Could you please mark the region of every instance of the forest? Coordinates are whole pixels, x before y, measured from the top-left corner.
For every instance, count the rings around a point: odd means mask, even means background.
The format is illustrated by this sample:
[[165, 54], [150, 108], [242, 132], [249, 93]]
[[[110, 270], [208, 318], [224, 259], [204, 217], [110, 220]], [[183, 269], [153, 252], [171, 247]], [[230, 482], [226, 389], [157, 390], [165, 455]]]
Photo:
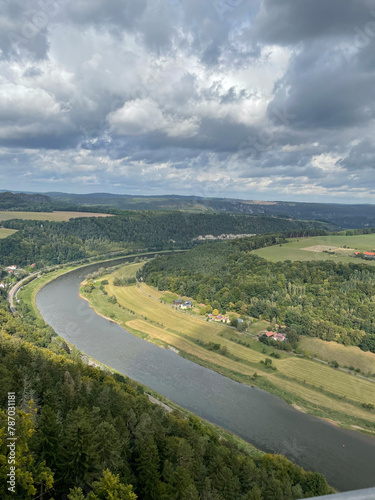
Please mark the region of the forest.
[[[260, 248], [270, 243], [266, 240], [268, 236], [207, 244], [202, 247], [192, 249], [182, 254], [166, 257], [160, 256], [144, 266], [142, 274], [147, 283], [161, 290], [169, 290], [184, 296], [188, 296], [221, 312], [235, 311], [241, 314], [270, 321], [274, 324], [283, 325], [299, 334], [342, 343], [346, 345], [355, 345], [366, 351], [375, 352], [375, 271], [373, 267], [355, 263], [345, 264], [328, 261], [294, 262], [271, 262], [251, 253], [254, 248]], [[281, 239], [272, 244], [282, 243]]]
[[24, 266], [36, 263], [37, 268], [47, 265], [64, 263], [82, 259], [95, 255], [127, 249], [134, 250], [161, 250], [192, 247], [194, 243], [193, 239], [201, 235], [211, 234], [217, 236], [226, 233], [260, 234], [275, 231], [286, 231], [297, 236], [304, 234], [315, 235], [325, 234], [324, 224], [316, 222], [294, 221], [272, 217], [234, 215], [221, 213], [217, 214], [178, 212], [129, 212], [105, 218], [84, 218], [72, 219], [67, 222], [33, 221], [29, 220], [10, 220], [2, 223], [4, 227], [18, 230], [18, 232], [0, 241], [0, 253], [2, 264]]
[[[197, 417], [184, 415], [175, 409], [172, 413], [165, 412], [160, 406], [150, 404], [142, 386], [125, 377], [85, 365], [78, 355], [43, 349], [30, 342], [34, 339], [30, 327], [26, 327], [4, 309], [3, 304], [0, 308], [1, 320], [0, 343], [0, 362], [2, 383], [0, 387], [0, 414], [2, 438], [0, 452], [0, 498], [5, 499], [39, 499], [66, 498], [70, 500], [137, 500], [288, 500], [304, 498], [333, 492], [321, 474], [305, 471], [281, 456], [256, 453], [251, 455], [220, 436], [218, 432]], [[17, 459], [16, 466], [17, 490], [14, 495], [6, 490], [7, 469], [6, 412], [9, 391], [14, 392], [16, 404]]]
[[17, 210], [24, 211], [22, 210], [45, 211], [52, 211], [52, 208], [50, 206], [52, 202], [51, 198], [45, 195], [39, 194], [13, 193], [11, 192], [0, 192], [0, 210]]

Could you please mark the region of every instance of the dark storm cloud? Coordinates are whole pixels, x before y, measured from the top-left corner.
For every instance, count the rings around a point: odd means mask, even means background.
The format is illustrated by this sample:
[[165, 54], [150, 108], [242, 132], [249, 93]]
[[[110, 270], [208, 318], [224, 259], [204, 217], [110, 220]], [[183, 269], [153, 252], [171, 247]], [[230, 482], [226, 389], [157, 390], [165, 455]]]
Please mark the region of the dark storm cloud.
[[270, 116], [276, 108], [285, 108], [292, 117], [289, 123], [294, 127], [302, 127], [311, 129], [332, 127], [339, 128], [360, 125], [372, 118], [375, 108], [375, 89], [374, 85], [375, 67], [365, 70], [361, 69], [358, 64], [348, 63], [339, 49], [317, 41], [295, 56], [286, 74], [277, 86], [274, 99], [269, 108]]
[[363, 25], [372, 19], [371, 12], [374, 8], [373, 0], [305, 0], [301, 1], [297, 0], [265, 0], [255, 19], [255, 25], [251, 32], [252, 37], [256, 42], [278, 44], [294, 45], [300, 42], [310, 42], [314, 39], [331, 38], [347, 38], [354, 37], [356, 33], [355, 28]]
[[346, 159], [342, 160], [341, 165], [350, 171], [360, 170], [369, 168], [375, 171], [375, 143], [371, 140], [367, 139], [360, 142], [356, 145], [352, 147], [350, 153]]

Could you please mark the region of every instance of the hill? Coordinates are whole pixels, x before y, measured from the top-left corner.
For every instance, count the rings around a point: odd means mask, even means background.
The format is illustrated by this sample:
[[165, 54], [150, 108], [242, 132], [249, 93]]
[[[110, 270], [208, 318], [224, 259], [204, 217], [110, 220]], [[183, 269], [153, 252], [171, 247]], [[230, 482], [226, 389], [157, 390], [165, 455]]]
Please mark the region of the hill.
[[31, 209], [35, 211], [47, 211], [51, 210], [49, 206], [52, 202], [49, 196], [41, 194], [11, 193], [13, 192], [0, 192], [0, 210], [26, 210]]
[[261, 216], [249, 216], [219, 213], [159, 212], [145, 211], [147, 212], [124, 212], [120, 215], [110, 217], [80, 218], [62, 222], [19, 220], [4, 221], [2, 226], [19, 231], [0, 242], [0, 256], [4, 265], [26, 265], [36, 262], [38, 267], [47, 264], [57, 264], [73, 261], [108, 252], [138, 249], [151, 250], [159, 250], [187, 248], [200, 243], [194, 240], [200, 236], [210, 235], [217, 237], [223, 234], [259, 234], [276, 231], [286, 231], [292, 236], [325, 234], [325, 225], [317, 222], [291, 221], [282, 218]]
[[72, 204], [77, 206], [104, 206], [111, 208], [126, 210], [169, 210], [214, 211], [253, 215], [273, 215], [291, 218], [309, 220], [319, 220], [344, 228], [362, 228], [375, 226], [375, 205], [353, 204], [337, 204], [309, 203], [274, 201], [261, 201], [220, 198], [207, 198], [196, 196], [178, 196], [174, 195], [162, 196], [136, 196], [105, 193], [79, 194], [57, 193], [45, 193], [56, 203]]
[[17, 438], [17, 452], [14, 465], [16, 478], [15, 493], [9, 491], [7, 482], [9, 450], [5, 438], [0, 445], [0, 495], [2, 499], [65, 498], [72, 500], [106, 500], [110, 498], [129, 500], [185, 499], [190, 500], [208, 499], [241, 500], [269, 497], [268, 492], [274, 492], [277, 498], [294, 499], [332, 493], [322, 474], [307, 472], [280, 456], [243, 451], [226, 439], [213, 427], [194, 416], [177, 411], [169, 412], [149, 401], [142, 386], [122, 376], [85, 365], [76, 356], [57, 355], [52, 351], [40, 348], [25, 341], [26, 331], [21, 323], [0, 307], [2, 323], [0, 335], [0, 355], [2, 375], [0, 390], [0, 420], [4, 429], [8, 421], [6, 411], [13, 413]]

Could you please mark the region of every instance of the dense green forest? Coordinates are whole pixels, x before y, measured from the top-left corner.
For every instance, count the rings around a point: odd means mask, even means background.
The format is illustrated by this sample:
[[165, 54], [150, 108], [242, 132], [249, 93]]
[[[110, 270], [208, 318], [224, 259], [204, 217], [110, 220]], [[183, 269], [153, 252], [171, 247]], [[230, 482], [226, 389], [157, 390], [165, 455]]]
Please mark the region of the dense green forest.
[[[77, 355], [59, 354], [36, 346], [26, 340], [33, 340], [32, 328], [22, 324], [1, 305], [0, 310], [1, 320], [0, 343], [0, 363], [1, 375], [0, 400], [1, 404], [0, 495], [2, 499], [58, 499], [81, 500], [85, 498], [93, 500], [164, 500], [282, 500], [297, 499], [333, 492], [321, 474], [304, 471], [283, 457], [275, 455], [249, 455], [221, 437], [215, 430], [196, 417], [187, 418], [180, 412], [165, 413], [161, 407], [150, 403], [141, 386], [125, 377], [85, 365]], [[7, 490], [8, 457], [10, 452], [7, 447], [7, 408], [9, 391], [15, 392], [17, 449], [16, 471], [17, 483], [15, 495]]]
[[292, 221], [272, 217], [178, 212], [125, 212], [121, 215], [104, 218], [84, 218], [72, 219], [67, 222], [59, 222], [20, 220], [11, 220], [3, 223], [4, 227], [17, 229], [18, 232], [0, 241], [0, 254], [3, 265], [28, 265], [35, 262], [39, 268], [47, 264], [58, 264], [73, 261], [100, 254], [127, 249], [157, 250], [192, 247], [194, 243], [193, 238], [209, 234], [216, 236], [226, 233], [240, 234], [265, 233], [275, 231], [287, 231], [298, 236], [304, 234], [324, 234], [324, 224], [314, 222]]
[[31, 211], [29, 210], [38, 211], [52, 211], [51, 205], [52, 201], [51, 198], [45, 195], [39, 194], [14, 193], [10, 192], [0, 192], [0, 210], [10, 210]]
[[148, 284], [155, 286], [162, 290], [170, 290], [181, 295], [192, 297], [200, 303], [205, 303], [222, 312], [231, 310], [246, 315], [271, 321], [286, 326], [300, 334], [357, 346], [364, 350], [375, 352], [375, 268], [364, 264], [343, 264], [330, 261], [294, 262], [289, 261], [273, 263], [249, 252], [270, 243], [267, 235], [260, 237], [208, 244], [181, 254], [166, 257], [160, 256], [144, 266], [143, 275]]

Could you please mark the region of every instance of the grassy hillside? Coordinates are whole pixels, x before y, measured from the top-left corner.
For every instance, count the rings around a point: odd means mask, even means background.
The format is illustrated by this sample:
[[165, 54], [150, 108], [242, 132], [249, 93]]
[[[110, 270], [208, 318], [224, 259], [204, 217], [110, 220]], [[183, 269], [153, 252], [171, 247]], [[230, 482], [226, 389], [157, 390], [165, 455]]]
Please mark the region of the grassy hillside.
[[[162, 303], [166, 294], [146, 285], [113, 286], [113, 281], [117, 278], [130, 278], [142, 264], [135, 264], [124, 267], [107, 277], [108, 284], [101, 285], [102, 278], [98, 278], [92, 290], [87, 294], [82, 286], [81, 292], [90, 302], [96, 311], [118, 322], [134, 334], [165, 347], [172, 347], [178, 350], [180, 354], [236, 380], [253, 385], [257, 385], [284, 398], [288, 402], [316, 415], [334, 420], [342, 425], [360, 427], [369, 431], [375, 431], [375, 411], [362, 407], [363, 403], [375, 404], [375, 384], [311, 360], [299, 358], [292, 354], [280, 353], [280, 359], [272, 358], [272, 365], [276, 370], [266, 367], [263, 361], [275, 351], [245, 334], [241, 334], [226, 326], [212, 323], [175, 309], [170, 305]], [[258, 331], [264, 330], [265, 322], [258, 322]], [[220, 345], [218, 349], [212, 349], [213, 344]]]
[[328, 362], [336, 361], [343, 367], [361, 370], [362, 373], [375, 373], [375, 354], [371, 352], [364, 352], [357, 347], [353, 346], [346, 346], [333, 342], [328, 342], [315, 338], [302, 337], [300, 340], [300, 346], [303, 351], [307, 351], [312, 356]]
[[4, 228], [0, 228], [0, 239], [6, 238], [11, 235], [17, 232], [18, 231], [10, 229]]
[[[322, 261], [331, 260], [335, 262], [339, 262], [348, 263], [352, 262], [359, 263], [358, 259], [352, 256], [355, 251], [372, 251], [375, 247], [375, 234], [369, 234], [365, 235], [356, 235], [352, 236], [342, 235], [332, 235], [303, 238], [295, 238], [282, 245], [255, 250], [254, 253], [273, 262], [289, 260], [294, 261], [306, 261], [317, 260]], [[365, 262], [370, 265], [375, 265], [375, 261], [369, 260]]]

